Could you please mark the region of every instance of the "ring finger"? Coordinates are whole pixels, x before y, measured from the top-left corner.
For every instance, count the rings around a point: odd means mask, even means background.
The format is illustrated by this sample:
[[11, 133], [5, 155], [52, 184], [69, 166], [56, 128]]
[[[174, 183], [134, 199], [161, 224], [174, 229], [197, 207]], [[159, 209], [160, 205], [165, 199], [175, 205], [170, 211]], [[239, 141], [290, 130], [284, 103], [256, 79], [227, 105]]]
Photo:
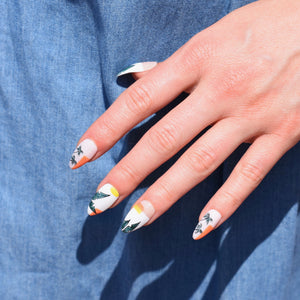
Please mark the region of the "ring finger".
[[217, 123], [192, 145], [167, 172], [156, 181], [137, 201], [125, 218], [122, 228], [123, 232], [129, 232], [137, 229], [146, 224], [150, 224], [172, 206], [178, 199], [203, 180], [215, 170], [243, 141], [254, 135], [254, 127], [249, 133], [249, 127], [246, 121], [239, 121], [230, 118], [221, 120]]

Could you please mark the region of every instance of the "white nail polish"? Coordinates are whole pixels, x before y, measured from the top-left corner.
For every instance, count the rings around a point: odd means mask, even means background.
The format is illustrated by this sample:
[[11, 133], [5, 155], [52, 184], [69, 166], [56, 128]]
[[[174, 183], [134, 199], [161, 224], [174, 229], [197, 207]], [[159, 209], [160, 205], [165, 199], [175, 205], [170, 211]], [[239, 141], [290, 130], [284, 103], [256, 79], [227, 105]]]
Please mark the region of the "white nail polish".
[[139, 203], [134, 205], [126, 216], [123, 223], [121, 228], [123, 232], [128, 233], [130, 232], [138, 229], [147, 223], [153, 215], [155, 211], [154, 208], [150, 202], [146, 200], [144, 200]]
[[196, 227], [193, 233], [193, 239], [197, 240], [203, 237], [213, 230], [221, 218], [221, 214], [216, 210], [212, 209], [207, 212], [199, 222]]
[[139, 72], [143, 72], [149, 70], [153, 68], [157, 65], [157, 62], [143, 62], [139, 63], [136, 63], [131, 65], [117, 74], [117, 77], [124, 76], [122, 75], [133, 73]]
[[94, 156], [97, 151], [97, 147], [94, 141], [90, 139], [85, 139], [76, 147], [69, 162], [69, 166], [71, 169], [75, 169], [81, 166], [87, 162]]
[[99, 189], [93, 197], [88, 207], [87, 211], [90, 216], [96, 215], [106, 210], [110, 207], [116, 202], [119, 197], [119, 193], [115, 187], [108, 183], [107, 183]]

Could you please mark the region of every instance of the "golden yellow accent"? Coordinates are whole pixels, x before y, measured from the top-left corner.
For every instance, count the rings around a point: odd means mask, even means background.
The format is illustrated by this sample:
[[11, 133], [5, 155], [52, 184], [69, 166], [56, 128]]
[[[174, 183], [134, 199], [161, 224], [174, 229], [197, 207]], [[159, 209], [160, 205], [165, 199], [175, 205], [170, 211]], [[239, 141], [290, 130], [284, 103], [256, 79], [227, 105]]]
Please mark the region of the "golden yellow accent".
[[136, 211], [140, 214], [143, 210], [144, 209], [140, 206], [142, 205], [136, 204], [132, 207], [134, 207]]
[[113, 187], [112, 186], [110, 190], [111, 192], [115, 197], [119, 197], [119, 193], [116, 188]]

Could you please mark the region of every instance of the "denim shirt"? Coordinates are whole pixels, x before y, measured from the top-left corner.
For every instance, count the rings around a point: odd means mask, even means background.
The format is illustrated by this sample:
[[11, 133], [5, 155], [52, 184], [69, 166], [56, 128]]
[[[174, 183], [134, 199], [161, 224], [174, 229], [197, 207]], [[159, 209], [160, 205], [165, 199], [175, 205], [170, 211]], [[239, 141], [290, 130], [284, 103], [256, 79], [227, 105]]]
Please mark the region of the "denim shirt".
[[184, 196], [167, 212], [151, 225], [129, 234], [122, 233], [119, 228], [123, 218], [137, 198], [174, 163], [180, 153], [145, 179], [135, 191], [118, 206], [98, 216], [88, 217], [86, 211], [90, 199], [99, 183], [116, 163], [131, 149], [144, 133], [170, 109], [187, 96], [183, 93], [169, 106], [139, 124], [98, 160], [74, 171], [68, 168], [69, 157], [77, 141], [86, 130], [112, 103], [131, 82], [120, 82], [115, 78], [118, 72], [133, 63], [147, 61], [163, 61], [198, 32], [214, 23], [231, 11], [250, 2], [245, 0], [193, 0], [189, 1], [169, 0], [62, 0], [43, 1], [27, 0], [0, 0], [0, 147], [0, 299], [220, 299], [296, 299], [300, 293], [300, 233], [299, 210], [300, 188], [299, 159], [300, 145], [296, 145], [278, 163], [256, 190], [222, 226], [200, 241], [194, 241], [191, 236], [200, 211], [225, 180], [248, 146], [242, 145], [214, 173]]

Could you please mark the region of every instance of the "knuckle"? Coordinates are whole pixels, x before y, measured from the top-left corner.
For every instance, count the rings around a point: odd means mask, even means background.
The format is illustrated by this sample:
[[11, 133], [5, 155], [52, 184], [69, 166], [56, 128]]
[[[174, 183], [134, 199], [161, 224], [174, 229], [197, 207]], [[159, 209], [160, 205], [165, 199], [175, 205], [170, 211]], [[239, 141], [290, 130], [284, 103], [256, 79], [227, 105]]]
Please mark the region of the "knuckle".
[[152, 99], [150, 91], [150, 88], [145, 85], [146, 84], [141, 85], [141, 84], [134, 87], [133, 88], [127, 90], [126, 100], [126, 104], [129, 110], [133, 112], [134, 113], [142, 113], [150, 109], [152, 104]]
[[158, 182], [155, 184], [155, 188], [151, 191], [151, 195], [150, 198], [155, 200], [157, 203], [161, 203], [163, 207], [169, 207], [173, 204], [173, 200], [174, 194], [173, 189], [166, 183]]
[[244, 68], [240, 67], [236, 67], [229, 70], [226, 70], [226, 76], [220, 76], [223, 77], [216, 81], [216, 88], [219, 93], [219, 94], [223, 95], [232, 96], [237, 96], [241, 94], [247, 90], [247, 86], [249, 77], [249, 72]]
[[150, 147], [155, 151], [161, 154], [165, 154], [167, 153], [174, 152], [176, 148], [177, 141], [178, 131], [175, 125], [174, 125], [170, 123], [166, 124], [161, 127], [155, 127], [151, 130], [149, 131], [148, 136], [148, 142]]
[[140, 177], [132, 166], [128, 164], [120, 164], [118, 167], [118, 176], [122, 178], [122, 181], [129, 183], [131, 183], [127, 185], [136, 185], [139, 181]]
[[239, 207], [241, 203], [241, 199], [231, 191], [227, 190], [224, 190], [222, 193], [222, 194], [221, 198], [224, 199], [225, 202], [230, 204], [231, 207], [235, 208]]
[[243, 165], [242, 165], [240, 169], [240, 173], [243, 178], [248, 182], [249, 182], [254, 186], [256, 186], [262, 181], [263, 177], [263, 172], [262, 168], [257, 164], [247, 163]]
[[187, 67], [190, 71], [192, 71], [199, 72], [200, 68], [199, 68], [201, 64], [202, 68], [203, 70], [203, 63], [207, 62], [210, 58], [212, 55], [214, 47], [212, 43], [207, 38], [203, 38], [199, 35], [196, 35], [190, 39], [186, 46], [181, 53], [179, 61], [180, 65]]
[[187, 160], [189, 164], [189, 167], [197, 173], [200, 174], [205, 174], [209, 172], [213, 167], [216, 161], [216, 154], [214, 150], [210, 147], [206, 145], [202, 145], [195, 150], [194, 150], [188, 155]]
[[114, 124], [116, 124], [118, 123], [114, 121], [114, 118], [108, 118], [105, 116], [103, 116], [102, 121], [99, 127], [97, 125], [94, 131], [94, 133], [97, 139], [100, 140], [101, 140], [101, 144], [105, 149], [110, 146], [113, 141], [112, 142], [112, 137], [116, 137], [118, 136], [118, 132]]

